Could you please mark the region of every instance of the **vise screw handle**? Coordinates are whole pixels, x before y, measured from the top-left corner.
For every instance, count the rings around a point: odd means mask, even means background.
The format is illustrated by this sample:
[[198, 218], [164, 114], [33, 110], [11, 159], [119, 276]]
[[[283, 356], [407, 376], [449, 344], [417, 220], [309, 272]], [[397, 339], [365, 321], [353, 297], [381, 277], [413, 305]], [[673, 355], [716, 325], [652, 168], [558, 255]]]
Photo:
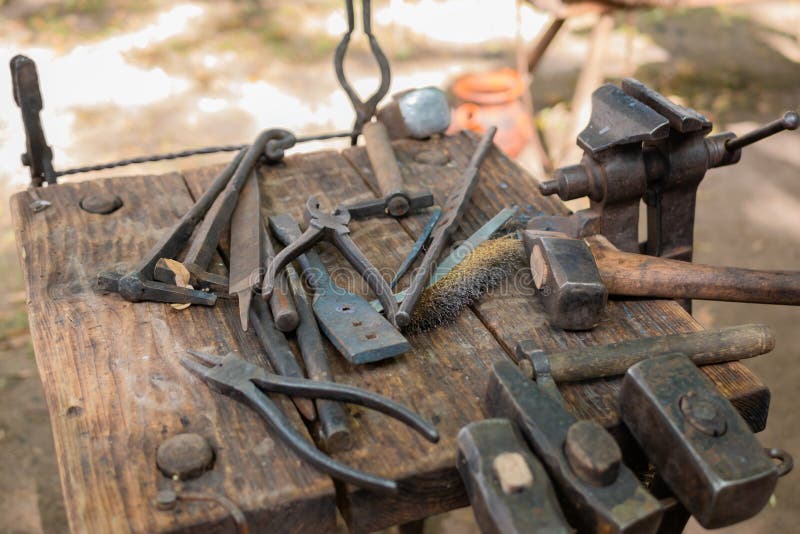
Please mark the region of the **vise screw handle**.
[[800, 117], [796, 111], [787, 111], [782, 117], [743, 135], [727, 140], [725, 144], [725, 149], [729, 152], [734, 152], [765, 138], [785, 130], [796, 130], [800, 124]]

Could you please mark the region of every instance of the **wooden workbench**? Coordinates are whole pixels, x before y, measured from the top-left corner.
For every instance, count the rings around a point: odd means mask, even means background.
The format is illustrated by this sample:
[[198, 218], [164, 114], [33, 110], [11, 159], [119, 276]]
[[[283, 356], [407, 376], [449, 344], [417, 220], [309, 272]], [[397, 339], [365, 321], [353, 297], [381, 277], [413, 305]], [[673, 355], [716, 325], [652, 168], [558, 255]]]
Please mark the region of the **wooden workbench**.
[[[198, 432], [210, 442], [217, 456], [212, 470], [179, 486], [180, 491], [210, 492], [227, 497], [245, 512], [252, 527], [264, 532], [328, 532], [336, 529], [336, 507], [353, 530], [368, 531], [411, 521], [468, 504], [455, 468], [455, 434], [466, 422], [484, 418], [482, 399], [491, 363], [511, 357], [516, 341], [533, 337], [544, 350], [618, 341], [635, 337], [695, 331], [701, 327], [673, 301], [612, 301], [598, 329], [580, 335], [552, 329], [529, 287], [494, 291], [449, 327], [411, 337], [412, 351], [391, 361], [354, 367], [329, 350], [336, 381], [370, 389], [405, 404], [438, 427], [443, 439], [431, 445], [402, 425], [367, 409], [351, 408], [355, 445], [334, 457], [360, 469], [403, 480], [403, 492], [393, 497], [337, 484], [301, 461], [271, 436], [255, 414], [230, 398], [217, 394], [179, 365], [178, 358], [188, 347], [220, 353], [236, 349], [250, 359], [264, 361], [253, 334], [240, 332], [235, 300], [221, 299], [215, 308], [192, 307], [181, 312], [159, 303], [131, 303], [96, 290], [95, 277], [101, 269], [131, 267], [184, 212], [220, 167], [175, 174], [116, 178], [42, 188], [41, 197], [52, 202], [50, 209], [34, 214], [27, 193], [16, 194], [11, 205], [26, 283], [33, 343], [51, 418], [67, 514], [73, 532], [155, 532], [187, 528], [233, 530], [233, 522], [224, 508], [208, 502], [180, 502], [175, 511], [159, 511], [152, 502], [158, 491], [174, 485], [155, 466], [155, 450], [164, 439], [181, 432]], [[342, 202], [373, 198], [376, 186], [363, 147], [339, 152], [324, 152], [290, 157], [279, 165], [260, 168], [264, 214], [291, 211], [297, 218], [308, 195], [315, 192], [328, 209]], [[468, 235], [504, 207], [516, 204], [527, 214], [564, 211], [558, 201], [539, 196], [534, 180], [495, 148], [482, 166], [479, 182], [458, 238]], [[432, 189], [441, 205], [466, 164], [477, 141], [468, 134], [447, 138], [394, 144], [408, 187]], [[353, 238], [377, 267], [386, 273], [400, 264], [428, 216], [423, 214], [402, 220], [376, 219], [351, 223]], [[764, 429], [770, 391], [744, 366], [734, 363], [704, 369], [756, 431]], [[615, 402], [619, 378], [561, 386], [574, 414], [599, 420], [624, 442]], [[89, 214], [78, 207], [82, 197], [102, 192], [119, 195], [125, 206], [110, 215]], [[330, 267], [347, 265], [336, 252], [321, 244], [324, 262]], [[299, 430], [306, 430], [290, 401], [276, 397]]]

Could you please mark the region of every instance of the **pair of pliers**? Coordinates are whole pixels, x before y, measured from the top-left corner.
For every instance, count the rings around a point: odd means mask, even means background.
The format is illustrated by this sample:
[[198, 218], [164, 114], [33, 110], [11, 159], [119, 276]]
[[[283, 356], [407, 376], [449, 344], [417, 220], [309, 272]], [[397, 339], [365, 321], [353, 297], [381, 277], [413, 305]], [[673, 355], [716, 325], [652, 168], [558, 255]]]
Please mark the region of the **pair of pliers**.
[[349, 235], [350, 214], [346, 208], [337, 208], [331, 215], [321, 211], [316, 197], [312, 195], [307, 201], [304, 216], [308, 227], [304, 233], [274, 257], [269, 265], [262, 284], [262, 298], [269, 299], [272, 293], [278, 272], [299, 256], [309, 250], [317, 243], [322, 240], [328, 241], [336, 247], [367, 283], [376, 296], [386, 312], [386, 319], [395, 326], [395, 317], [398, 307], [391, 288], [374, 265], [373, 266]]
[[188, 349], [189, 354], [195, 356], [201, 363], [186, 357], [179, 359], [182, 365], [208, 383], [210, 387], [247, 404], [263, 417], [273, 432], [299, 457], [321, 471], [336, 479], [371, 490], [395, 492], [399, 489], [396, 481], [359, 471], [334, 460], [319, 450], [296, 431], [286, 416], [266, 393], [278, 393], [295, 397], [316, 398], [356, 404], [382, 412], [408, 425], [432, 443], [438, 442], [439, 436], [437, 430], [418, 415], [401, 405], [383, 396], [355, 387], [329, 382], [282, 376], [271, 373], [264, 368], [251, 363], [230, 353], [222, 357]]

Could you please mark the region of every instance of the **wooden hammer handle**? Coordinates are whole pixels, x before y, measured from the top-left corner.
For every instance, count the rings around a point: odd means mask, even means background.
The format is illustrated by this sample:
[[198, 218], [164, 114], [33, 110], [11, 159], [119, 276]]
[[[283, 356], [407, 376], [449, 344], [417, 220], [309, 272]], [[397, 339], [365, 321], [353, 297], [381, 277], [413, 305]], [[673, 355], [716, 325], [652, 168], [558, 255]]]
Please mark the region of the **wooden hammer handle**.
[[678, 299], [682, 298], [691, 299], [791, 305], [800, 305], [800, 271], [770, 271], [711, 266], [619, 251], [602, 236], [593, 236], [587, 239], [595, 259], [603, 281], [611, 295], [619, 295]]
[[363, 134], [368, 155], [375, 177], [380, 189], [382, 196], [386, 197], [403, 189], [403, 179], [386, 127], [380, 122], [373, 121], [364, 125]]

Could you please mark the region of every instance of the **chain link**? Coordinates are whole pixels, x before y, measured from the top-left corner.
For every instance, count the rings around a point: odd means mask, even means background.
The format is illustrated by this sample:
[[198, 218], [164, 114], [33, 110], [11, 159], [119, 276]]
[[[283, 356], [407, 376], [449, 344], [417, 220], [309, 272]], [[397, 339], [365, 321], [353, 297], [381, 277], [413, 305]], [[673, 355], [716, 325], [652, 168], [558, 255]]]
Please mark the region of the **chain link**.
[[[154, 154], [119, 160], [112, 162], [56, 171], [56, 176], [63, 176], [97, 171], [137, 164], [155, 162], [217, 153], [238, 151], [249, 146], [242, 143], [242, 145], [230, 145], [210, 146], [176, 152], [158, 154]], [[297, 138], [293, 144], [301, 143], [311, 141], [325, 140], [346, 137], [350, 137], [353, 132], [347, 131], [305, 136]]]

